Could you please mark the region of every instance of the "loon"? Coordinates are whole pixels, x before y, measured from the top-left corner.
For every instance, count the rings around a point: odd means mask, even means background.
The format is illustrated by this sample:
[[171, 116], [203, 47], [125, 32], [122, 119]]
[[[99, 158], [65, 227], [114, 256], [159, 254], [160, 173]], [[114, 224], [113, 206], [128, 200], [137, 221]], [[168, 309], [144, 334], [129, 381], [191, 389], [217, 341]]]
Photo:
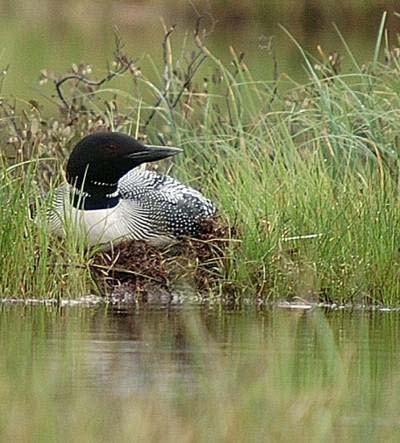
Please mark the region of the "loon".
[[199, 192], [183, 184], [171, 177], [137, 167], [143, 163], [152, 162], [170, 157], [182, 152], [180, 148], [161, 146], [144, 145], [133, 137], [117, 132], [97, 132], [83, 138], [77, 143], [69, 157], [66, 169], [67, 183], [56, 189], [49, 217], [50, 231], [64, 238], [67, 224], [84, 236], [85, 243], [91, 246], [95, 245], [112, 246], [124, 240], [144, 240], [155, 246], [162, 246], [173, 242], [181, 236], [197, 236], [202, 221], [213, 216], [216, 212], [215, 206]]

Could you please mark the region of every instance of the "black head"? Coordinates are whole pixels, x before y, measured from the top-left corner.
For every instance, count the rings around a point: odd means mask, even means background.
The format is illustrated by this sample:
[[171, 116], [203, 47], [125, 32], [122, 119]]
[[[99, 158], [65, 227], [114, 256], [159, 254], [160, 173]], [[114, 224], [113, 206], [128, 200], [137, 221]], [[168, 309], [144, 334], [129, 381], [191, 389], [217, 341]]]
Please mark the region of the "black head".
[[159, 160], [175, 155], [182, 150], [178, 148], [159, 146], [148, 146], [144, 145], [132, 137], [122, 133], [114, 132], [99, 132], [87, 136], [78, 142], [71, 154], [67, 164], [67, 178], [68, 182], [78, 187], [82, 187], [83, 183], [90, 184], [95, 182], [107, 184], [115, 186], [119, 179], [130, 170], [145, 162], [151, 162]]

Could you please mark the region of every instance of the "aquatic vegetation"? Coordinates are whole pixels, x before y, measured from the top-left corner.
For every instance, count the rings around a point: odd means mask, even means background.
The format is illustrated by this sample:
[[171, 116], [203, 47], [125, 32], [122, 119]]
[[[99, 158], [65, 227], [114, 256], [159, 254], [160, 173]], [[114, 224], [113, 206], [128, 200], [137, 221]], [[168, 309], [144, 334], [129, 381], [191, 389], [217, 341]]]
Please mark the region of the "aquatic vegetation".
[[[37, 295], [45, 293], [74, 296], [97, 290], [89, 271], [95, 251], [86, 251], [73, 236], [63, 244], [47, 235], [44, 220], [49, 201], [40, 197], [40, 189], [52, 190], [61, 178], [63, 161], [74, 142], [83, 135], [101, 129], [111, 129], [130, 133], [147, 141], [168, 142], [186, 152], [176, 160], [174, 173], [184, 182], [200, 189], [218, 204], [221, 223], [235, 228], [235, 237], [224, 246], [223, 259], [217, 254], [211, 270], [215, 278], [210, 290], [221, 294], [229, 288], [238, 296], [251, 292], [255, 298], [274, 299], [297, 297], [311, 301], [363, 302], [397, 304], [400, 286], [399, 271], [400, 209], [398, 203], [400, 110], [399, 90], [400, 51], [383, 42], [383, 21], [371, 63], [360, 65], [344, 41], [344, 55], [354, 63], [351, 71], [342, 73], [339, 54], [326, 54], [321, 47], [317, 57], [302, 52], [309, 82], [298, 85], [277, 70], [273, 81], [254, 81], [243, 56], [232, 51], [232, 63], [226, 66], [208, 49], [199, 24], [194, 34], [192, 46], [175, 58], [171, 30], [167, 30], [163, 44], [163, 63], [158, 82], [151, 82], [124, 50], [118, 39], [113, 67], [104, 76], [92, 74], [86, 65], [75, 66], [73, 72], [62, 76], [43, 73], [51, 92], [55, 84], [59, 100], [57, 109], [45, 109], [35, 101], [20, 109], [7, 100], [3, 101], [0, 135], [3, 142], [1, 199], [10, 203], [2, 207], [0, 240], [3, 272], [0, 282], [0, 295]], [[40, 223], [31, 222], [28, 209], [32, 200], [39, 204]], [[133, 90], [120, 89], [113, 84], [122, 76], [129, 77]], [[381, 62], [380, 52], [385, 54], [385, 63]]]

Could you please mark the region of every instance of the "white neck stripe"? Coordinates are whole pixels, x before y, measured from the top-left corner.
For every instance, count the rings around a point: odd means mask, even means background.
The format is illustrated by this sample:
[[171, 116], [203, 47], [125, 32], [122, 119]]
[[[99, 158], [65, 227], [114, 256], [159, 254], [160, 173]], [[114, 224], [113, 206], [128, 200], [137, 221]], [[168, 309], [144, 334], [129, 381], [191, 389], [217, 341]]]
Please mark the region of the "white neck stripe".
[[90, 183], [96, 185], [96, 186], [113, 187], [117, 186], [118, 183], [108, 183], [95, 181], [91, 181]]
[[[92, 197], [92, 194], [89, 193], [82, 190], [80, 190], [73, 186], [71, 186], [70, 189], [73, 194], [77, 195], [81, 198], [85, 198]], [[105, 195], [106, 198], [114, 198], [119, 196], [119, 192], [117, 189], [115, 192], [108, 194]]]

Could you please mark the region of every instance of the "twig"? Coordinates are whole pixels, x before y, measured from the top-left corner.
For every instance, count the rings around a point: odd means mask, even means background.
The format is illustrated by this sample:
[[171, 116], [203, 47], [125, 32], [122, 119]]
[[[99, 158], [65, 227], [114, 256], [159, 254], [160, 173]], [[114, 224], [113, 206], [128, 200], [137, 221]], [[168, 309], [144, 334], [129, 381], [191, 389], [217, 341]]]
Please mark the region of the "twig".
[[77, 80], [78, 84], [80, 81], [86, 85], [91, 86], [98, 87], [105, 83], [109, 81], [116, 76], [122, 74], [128, 70], [133, 64], [133, 60], [129, 59], [122, 51], [123, 47], [122, 41], [116, 30], [115, 30], [115, 40], [116, 48], [114, 52], [114, 62], [116, 63], [117, 69], [113, 72], [109, 67], [107, 75], [100, 80], [92, 80], [88, 79], [85, 75], [81, 74], [69, 74], [63, 77], [57, 81], [55, 81], [55, 85], [57, 93], [59, 98], [67, 109], [71, 109], [71, 104], [69, 104], [64, 95], [61, 86], [66, 82], [70, 80]]
[[168, 60], [168, 47], [169, 39], [171, 35], [174, 31], [177, 25], [173, 25], [169, 30], [165, 32], [162, 45], [163, 50], [163, 54], [164, 74], [163, 72], [164, 88], [162, 93], [159, 97], [156, 102], [153, 106], [153, 109], [149, 116], [144, 124], [143, 128], [146, 129], [149, 124], [154, 117], [157, 111], [157, 109], [164, 99], [168, 105], [167, 95], [172, 83], [172, 79], [169, 74], [169, 66], [170, 64]]
[[65, 106], [66, 108], [70, 109], [70, 104], [66, 100], [62, 92], [61, 88], [62, 84], [67, 81], [75, 79], [76, 80], [90, 86], [100, 86], [104, 83], [110, 80], [120, 72], [110, 72], [102, 79], [98, 81], [89, 80], [88, 78], [83, 75], [75, 74], [66, 75], [62, 79], [58, 80], [55, 84], [58, 96]]
[[163, 283], [163, 280], [152, 277], [148, 275], [144, 274], [134, 271], [128, 269], [122, 268], [113, 267], [111, 270], [109, 266], [100, 265], [91, 263], [92, 264], [88, 264], [89, 268], [93, 268], [108, 271], [119, 272], [121, 273], [133, 275], [146, 278], [146, 279], [157, 282], [158, 283]]
[[[180, 100], [182, 95], [184, 92], [190, 85], [197, 71], [203, 62], [206, 60], [207, 56], [199, 52], [193, 58], [187, 69], [186, 78], [171, 107], [173, 109], [175, 108]], [[198, 59], [198, 62], [195, 66], [195, 63]], [[199, 61], [200, 56], [202, 56], [200, 59]]]
[[269, 102], [270, 106], [277, 96], [278, 92], [278, 88], [279, 70], [277, 58], [276, 53], [275, 43], [273, 39], [271, 37], [271, 46], [270, 50], [271, 56], [273, 63], [273, 82], [274, 86], [271, 97]]
[[196, 22], [194, 34], [194, 40], [196, 45], [200, 50], [196, 53], [195, 53], [191, 61], [188, 65], [184, 74], [184, 80], [173, 101], [170, 100], [168, 96], [172, 83], [172, 78], [170, 75], [170, 67], [171, 63], [168, 57], [168, 45], [170, 36], [175, 29], [175, 25], [166, 32], [163, 41], [163, 53], [164, 73], [163, 77], [164, 81], [164, 88], [162, 93], [154, 105], [152, 111], [143, 126], [143, 131], [147, 128], [157, 112], [159, 105], [164, 101], [165, 101], [170, 111], [174, 110], [180, 101], [184, 92], [188, 89], [195, 75], [200, 67], [207, 57], [200, 35], [200, 24], [203, 17], [199, 17]]

